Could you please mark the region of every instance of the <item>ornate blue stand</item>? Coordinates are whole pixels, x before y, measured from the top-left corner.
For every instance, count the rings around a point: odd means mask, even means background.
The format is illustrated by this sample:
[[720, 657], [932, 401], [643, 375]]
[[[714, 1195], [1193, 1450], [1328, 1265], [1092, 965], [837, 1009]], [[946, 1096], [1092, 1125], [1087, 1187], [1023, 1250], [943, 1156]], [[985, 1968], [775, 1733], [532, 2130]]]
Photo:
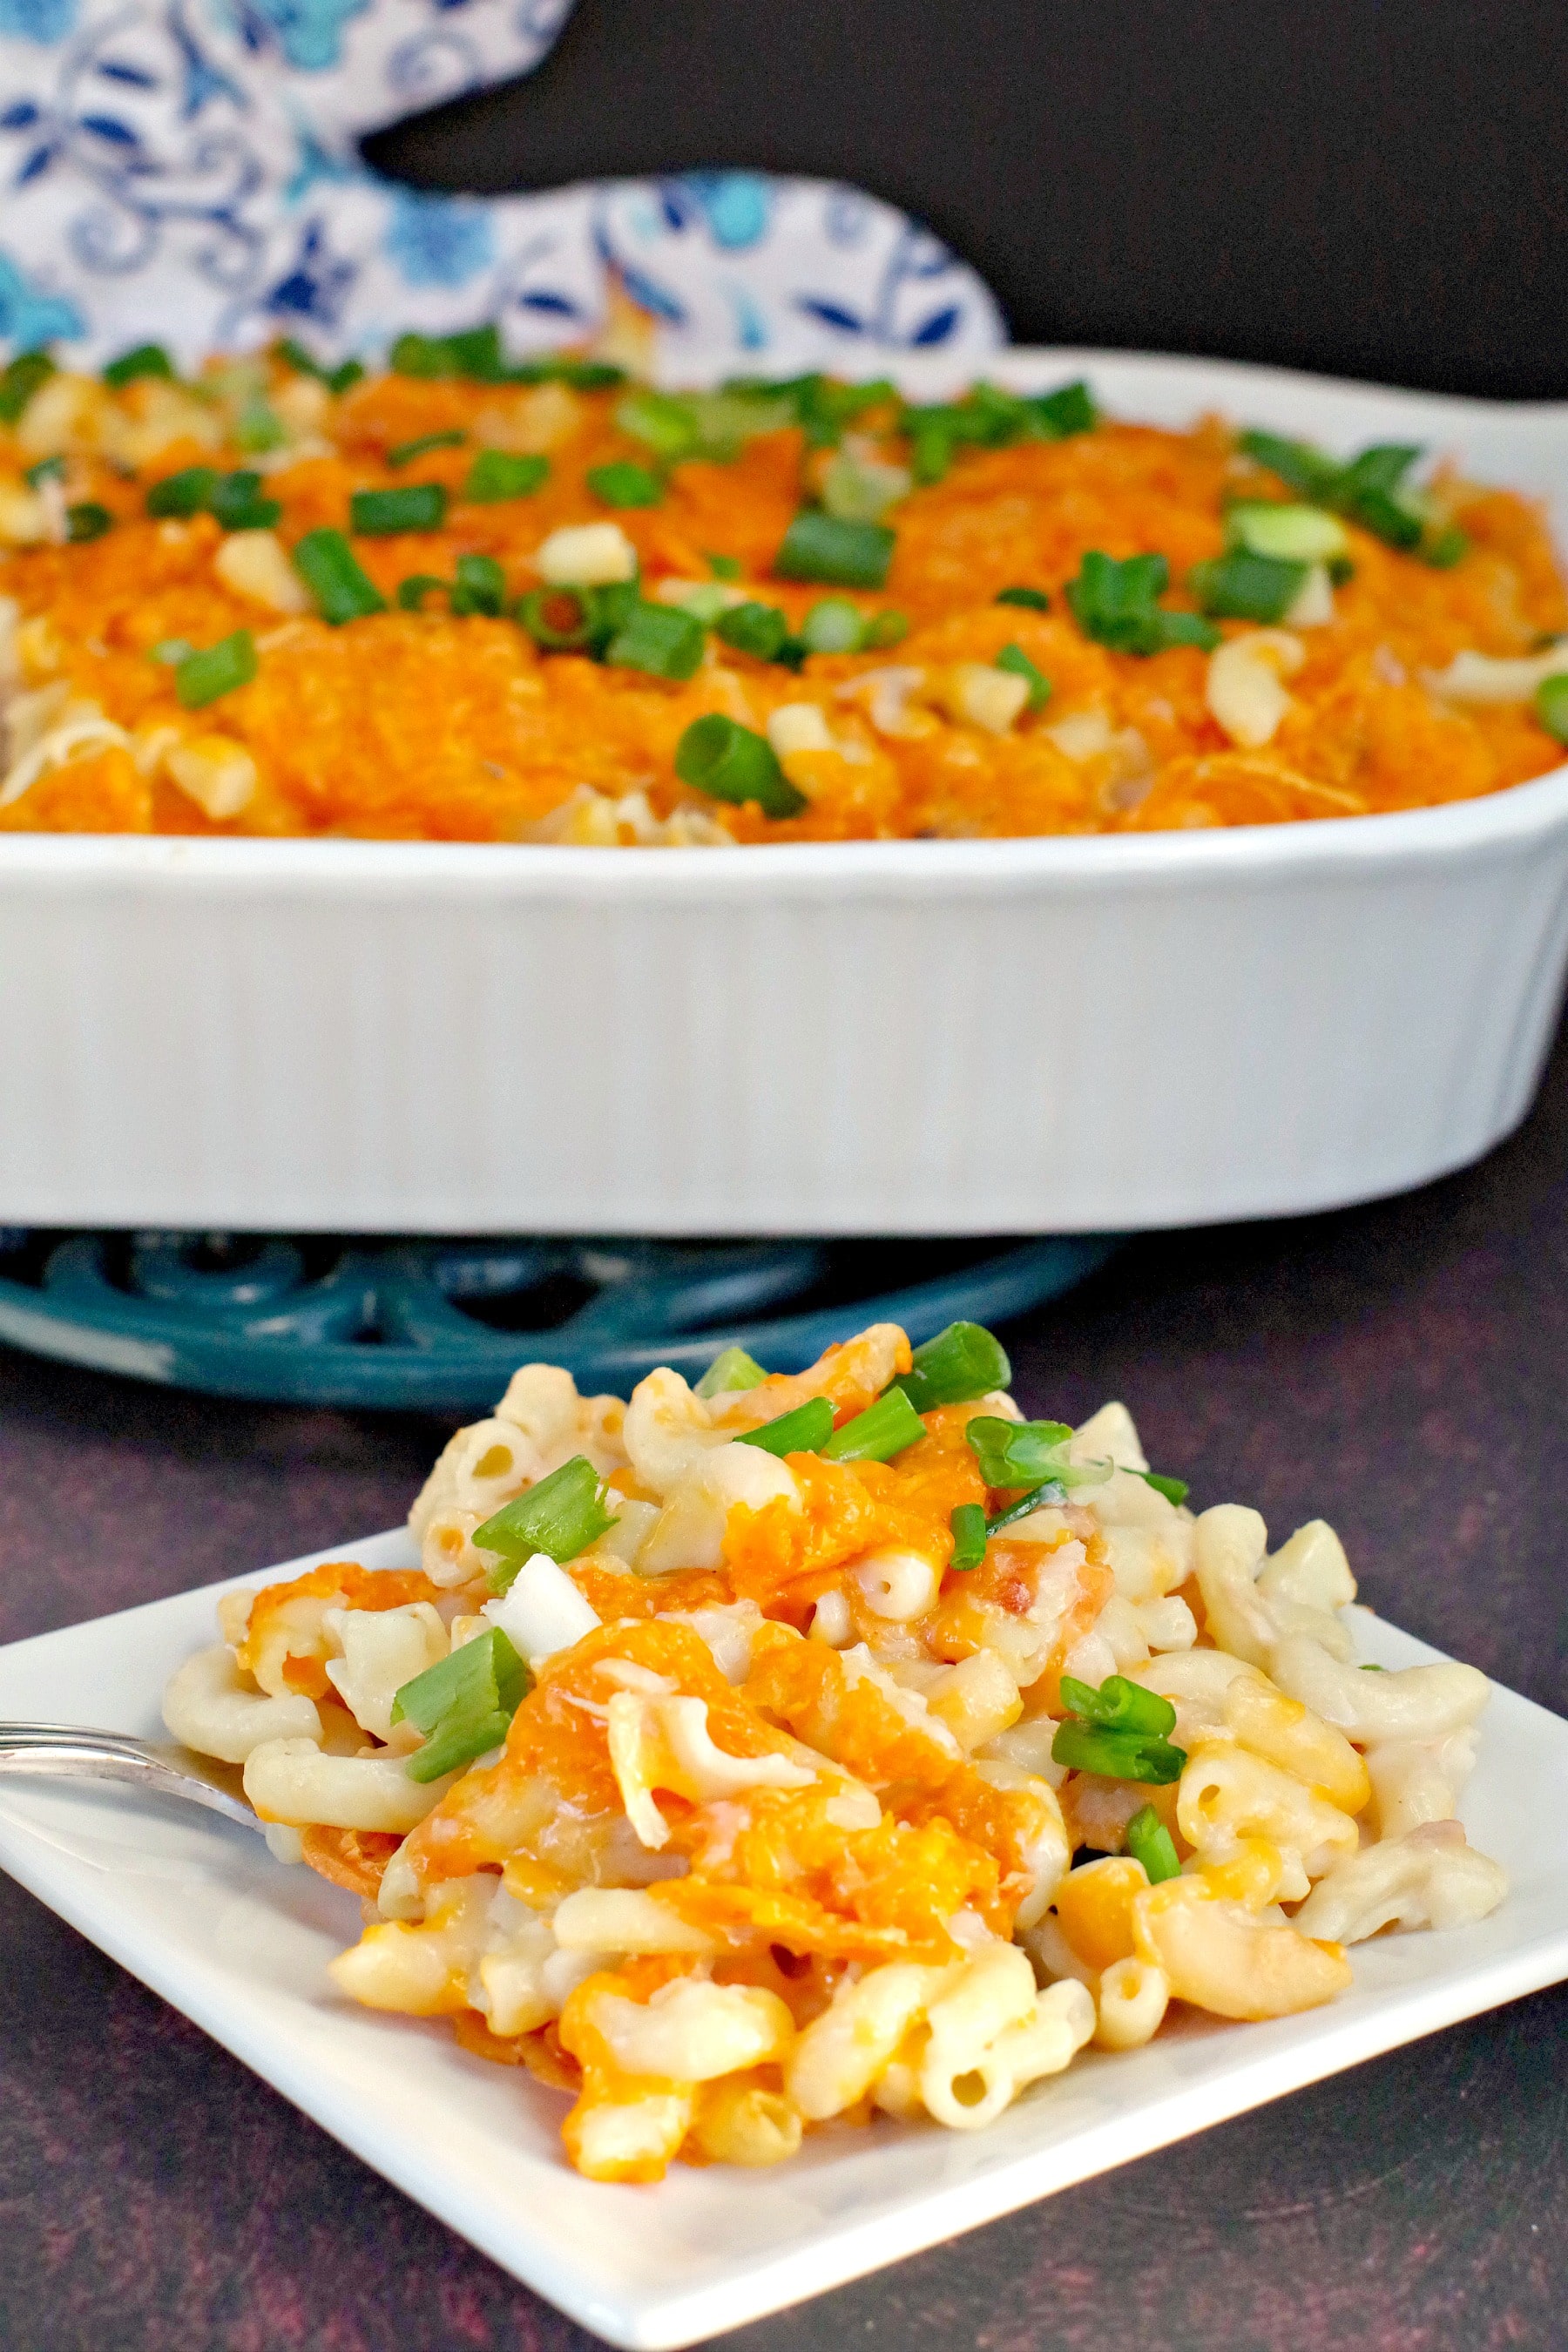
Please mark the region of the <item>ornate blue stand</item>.
[[0, 1341], [40, 1355], [205, 1393], [323, 1406], [474, 1412], [495, 1401], [517, 1364], [533, 1357], [566, 1365], [584, 1389], [626, 1392], [652, 1366], [668, 1362], [695, 1377], [724, 1345], [740, 1344], [771, 1370], [800, 1370], [832, 1341], [875, 1319], [899, 1320], [917, 1344], [957, 1318], [1002, 1322], [1071, 1288], [1104, 1261], [1117, 1244], [1106, 1237], [1052, 1238], [1006, 1245], [796, 1241], [703, 1244], [589, 1239], [373, 1242], [171, 1234], [51, 1234], [0, 1228]]

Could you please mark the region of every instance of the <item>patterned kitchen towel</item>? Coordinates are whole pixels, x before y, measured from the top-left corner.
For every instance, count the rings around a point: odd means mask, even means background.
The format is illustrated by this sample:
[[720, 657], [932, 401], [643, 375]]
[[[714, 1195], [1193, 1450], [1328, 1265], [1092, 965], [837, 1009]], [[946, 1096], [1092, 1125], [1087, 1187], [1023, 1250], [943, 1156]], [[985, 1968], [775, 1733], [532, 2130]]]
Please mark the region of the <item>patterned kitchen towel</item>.
[[651, 180], [593, 180], [542, 194], [495, 199], [420, 194], [376, 177], [358, 156], [357, 141], [387, 121], [537, 66], [559, 34], [573, 0], [0, 0], [0, 352], [51, 341], [89, 365], [155, 335], [187, 363], [209, 350], [250, 348], [285, 331], [330, 356], [376, 355], [404, 329], [439, 333], [496, 318], [517, 356], [601, 331], [612, 305], [632, 306], [660, 363], [678, 369], [682, 352], [725, 352], [772, 373], [825, 364], [863, 373], [884, 352], [926, 349], [968, 360], [1006, 341], [997, 305], [981, 279], [916, 221], [842, 184], [729, 171]]

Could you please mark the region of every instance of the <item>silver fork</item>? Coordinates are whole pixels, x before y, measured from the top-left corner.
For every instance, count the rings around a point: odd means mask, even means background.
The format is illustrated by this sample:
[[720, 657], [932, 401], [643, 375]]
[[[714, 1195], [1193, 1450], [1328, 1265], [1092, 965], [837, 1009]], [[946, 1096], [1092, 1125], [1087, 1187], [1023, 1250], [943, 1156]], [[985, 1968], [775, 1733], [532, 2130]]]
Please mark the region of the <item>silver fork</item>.
[[265, 1826], [237, 1790], [238, 1770], [174, 1745], [155, 1744], [119, 1733], [51, 1724], [0, 1723], [0, 1776], [100, 1780], [128, 1785], [145, 1793], [172, 1797], [206, 1808], [259, 1832]]

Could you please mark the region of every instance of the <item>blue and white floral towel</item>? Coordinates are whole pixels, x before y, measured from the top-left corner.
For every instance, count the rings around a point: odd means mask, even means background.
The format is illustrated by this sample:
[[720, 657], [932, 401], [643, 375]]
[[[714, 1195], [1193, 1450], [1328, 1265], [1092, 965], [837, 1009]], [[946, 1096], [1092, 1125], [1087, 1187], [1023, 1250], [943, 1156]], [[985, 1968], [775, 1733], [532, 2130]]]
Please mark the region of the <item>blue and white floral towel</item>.
[[871, 197], [839, 185], [736, 173], [589, 183], [540, 195], [490, 200], [419, 195], [376, 179], [357, 158], [357, 139], [400, 116], [535, 66], [553, 43], [573, 0], [0, 0], [0, 352], [53, 341], [89, 364], [155, 335], [184, 360], [295, 332], [324, 355], [374, 354], [405, 327], [438, 333], [495, 317], [516, 354], [588, 336], [603, 322], [612, 284], [655, 320], [659, 358], [677, 367], [682, 352], [731, 352], [771, 372], [836, 363], [858, 369], [887, 350], [931, 349], [976, 358], [1006, 340], [996, 305], [982, 280], [916, 223]]

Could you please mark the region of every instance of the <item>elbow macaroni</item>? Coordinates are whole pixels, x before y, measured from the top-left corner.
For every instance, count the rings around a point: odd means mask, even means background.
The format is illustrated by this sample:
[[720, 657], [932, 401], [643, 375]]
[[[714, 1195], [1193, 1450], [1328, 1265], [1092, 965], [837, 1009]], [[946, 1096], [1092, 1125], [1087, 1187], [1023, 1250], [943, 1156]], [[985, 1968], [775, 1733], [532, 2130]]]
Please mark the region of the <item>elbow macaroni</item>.
[[[1485, 1916], [1507, 1891], [1502, 1871], [1469, 1847], [1454, 1815], [1473, 1760], [1486, 1678], [1458, 1664], [1363, 1675], [1340, 1615], [1356, 1585], [1333, 1529], [1312, 1520], [1272, 1554], [1258, 1513], [1225, 1504], [1195, 1517], [1153, 1487], [1127, 1409], [1110, 1403], [1073, 1434], [1068, 1456], [1110, 1474], [1014, 1521], [969, 1571], [950, 1569], [952, 1512], [988, 1497], [964, 1433], [972, 1413], [1020, 1418], [1005, 1394], [927, 1412], [921, 1442], [887, 1464], [772, 1454], [740, 1438], [815, 1398], [852, 1420], [910, 1365], [908, 1339], [889, 1324], [831, 1350], [813, 1370], [704, 1399], [673, 1370], [649, 1374], [630, 1401], [582, 1397], [558, 1367], [524, 1365], [495, 1410], [447, 1445], [409, 1517], [422, 1569], [371, 1572], [343, 1560], [220, 1602], [221, 1643], [187, 1659], [167, 1685], [164, 1718], [176, 1738], [234, 1765], [284, 1853], [376, 1895], [368, 1927], [331, 1967], [338, 1991], [376, 2010], [451, 2020], [465, 2050], [524, 2064], [576, 2097], [562, 2130], [570, 2160], [595, 2179], [653, 2181], [678, 2158], [758, 2166], [784, 2160], [835, 2117], [928, 2118], [948, 2130], [980, 2130], [1086, 2048], [1127, 2053], [1156, 2037], [1173, 2002], [1237, 2021], [1283, 2016], [1334, 1999], [1352, 1980], [1344, 1948], [1387, 1927], [1456, 1928]], [[393, 1707], [404, 1685], [495, 1627], [531, 1678], [502, 1745], [427, 1783], [409, 1772], [423, 1735]], [[1061, 1675], [1098, 1683], [1115, 1672], [1171, 1700], [1181, 1778], [1158, 1789], [1056, 1763]], [[565, 1565], [538, 1552], [495, 1594], [475, 1531], [497, 1507], [583, 1454], [608, 1486], [616, 1526]], [[1173, 1842], [1179, 1870], [1154, 1884], [1126, 1844], [1131, 1817], [1151, 1806]]]

